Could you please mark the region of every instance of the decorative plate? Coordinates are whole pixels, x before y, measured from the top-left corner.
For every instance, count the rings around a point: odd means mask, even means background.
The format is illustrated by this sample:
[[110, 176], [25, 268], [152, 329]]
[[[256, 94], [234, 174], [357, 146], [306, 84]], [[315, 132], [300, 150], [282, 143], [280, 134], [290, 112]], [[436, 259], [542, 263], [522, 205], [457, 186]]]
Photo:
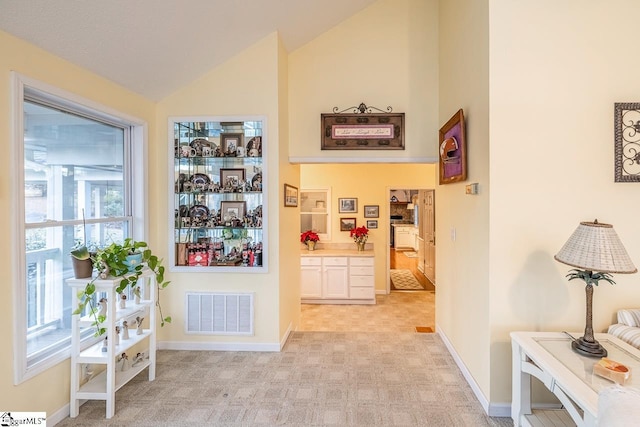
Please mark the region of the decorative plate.
[[193, 140], [192, 140], [189, 145], [194, 148], [198, 149], [199, 148], [206, 147], [204, 146], [210, 147], [210, 143], [207, 139], [203, 138], [197, 138]]
[[190, 180], [193, 185], [202, 184], [206, 185], [210, 183], [210, 179], [208, 175], [201, 173], [198, 173], [191, 175]]
[[202, 205], [195, 205], [189, 209], [189, 215], [192, 219], [193, 218], [205, 219], [209, 217], [209, 210], [206, 206]]

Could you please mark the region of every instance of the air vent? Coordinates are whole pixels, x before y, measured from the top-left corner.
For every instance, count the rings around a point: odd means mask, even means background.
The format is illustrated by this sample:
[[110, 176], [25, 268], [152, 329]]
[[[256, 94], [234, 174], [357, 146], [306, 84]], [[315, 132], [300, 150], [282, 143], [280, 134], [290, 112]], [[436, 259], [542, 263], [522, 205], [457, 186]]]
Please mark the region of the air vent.
[[253, 309], [254, 293], [186, 293], [186, 333], [218, 335], [253, 335], [254, 331], [253, 322]]

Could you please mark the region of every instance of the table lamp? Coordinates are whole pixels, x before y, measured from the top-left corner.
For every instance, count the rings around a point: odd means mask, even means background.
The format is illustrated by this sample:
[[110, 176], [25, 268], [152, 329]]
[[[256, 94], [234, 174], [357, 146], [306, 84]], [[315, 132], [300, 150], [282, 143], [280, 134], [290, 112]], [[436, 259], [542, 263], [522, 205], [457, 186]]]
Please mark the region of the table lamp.
[[576, 268], [571, 270], [567, 276], [569, 280], [578, 279], [584, 280], [586, 284], [586, 324], [584, 336], [572, 342], [572, 348], [577, 352], [583, 355], [593, 357], [605, 357], [607, 352], [598, 341], [594, 339], [592, 324], [592, 308], [593, 288], [601, 279], [615, 285], [611, 273], [629, 274], [637, 271], [612, 225], [599, 223], [597, 219], [593, 222], [582, 222], [554, 258], [560, 262]]

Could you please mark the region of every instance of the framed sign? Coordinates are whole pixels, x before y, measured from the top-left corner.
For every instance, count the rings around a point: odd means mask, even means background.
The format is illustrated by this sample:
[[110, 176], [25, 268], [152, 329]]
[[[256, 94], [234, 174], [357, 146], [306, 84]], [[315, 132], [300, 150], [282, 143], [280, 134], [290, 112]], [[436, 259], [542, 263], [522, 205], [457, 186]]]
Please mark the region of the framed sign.
[[439, 184], [445, 184], [452, 183], [466, 180], [467, 172], [466, 144], [464, 114], [462, 108], [439, 130]]
[[615, 182], [640, 182], [640, 103], [615, 103], [614, 114], [615, 146], [614, 160]]
[[404, 150], [404, 113], [399, 113], [349, 114], [321, 114], [321, 150]]

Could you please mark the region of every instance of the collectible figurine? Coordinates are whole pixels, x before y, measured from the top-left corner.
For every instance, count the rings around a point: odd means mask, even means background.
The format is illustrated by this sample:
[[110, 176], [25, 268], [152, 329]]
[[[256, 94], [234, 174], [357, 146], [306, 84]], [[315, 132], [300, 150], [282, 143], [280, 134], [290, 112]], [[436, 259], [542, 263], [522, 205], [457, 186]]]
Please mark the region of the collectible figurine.
[[139, 317], [136, 317], [136, 327], [137, 325], [136, 334], [138, 335], [142, 335], [143, 333], [142, 321], [145, 319], [143, 318]]
[[120, 301], [119, 305], [120, 309], [122, 309], [126, 308], [126, 304], [127, 296], [124, 294], [120, 294]]
[[129, 334], [127, 321], [125, 319], [122, 323], [122, 339], [124, 340], [128, 340], [129, 338]]
[[107, 299], [105, 298], [101, 298], [99, 301], [100, 309], [98, 315], [99, 316], [106, 316], [107, 312]]

